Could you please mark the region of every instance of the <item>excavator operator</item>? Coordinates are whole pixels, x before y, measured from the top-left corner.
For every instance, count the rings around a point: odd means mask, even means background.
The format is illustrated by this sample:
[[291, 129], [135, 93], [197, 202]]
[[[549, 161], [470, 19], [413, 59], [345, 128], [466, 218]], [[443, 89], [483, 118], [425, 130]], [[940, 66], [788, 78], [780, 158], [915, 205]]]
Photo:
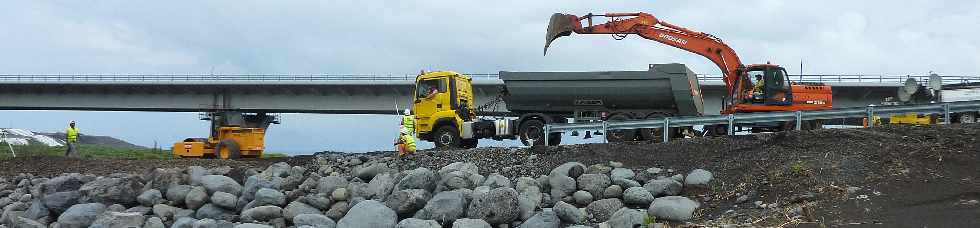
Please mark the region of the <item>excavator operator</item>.
[[757, 99], [762, 98], [762, 94], [764, 87], [764, 82], [763, 77], [761, 74], [755, 76], [756, 79], [754, 83], [753, 91], [754, 95]]

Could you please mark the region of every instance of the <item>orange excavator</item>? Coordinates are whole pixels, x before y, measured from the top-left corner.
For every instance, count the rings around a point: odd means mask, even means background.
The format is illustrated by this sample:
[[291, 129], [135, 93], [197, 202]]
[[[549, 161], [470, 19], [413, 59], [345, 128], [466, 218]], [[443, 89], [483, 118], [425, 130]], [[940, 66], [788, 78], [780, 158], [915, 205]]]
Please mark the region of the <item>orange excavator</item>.
[[[620, 40], [631, 34], [691, 52], [707, 58], [720, 68], [728, 92], [723, 100], [721, 114], [780, 111], [821, 110], [832, 108], [832, 92], [830, 86], [819, 83], [795, 83], [790, 81], [784, 68], [773, 64], [760, 64], [744, 65], [735, 51], [720, 39], [710, 34], [695, 31], [663, 21], [647, 13], [625, 13], [589, 14], [581, 17], [567, 14], [556, 13], [551, 17], [547, 32], [544, 54], [555, 39], [575, 33], [582, 34], [611, 34], [615, 39]], [[777, 131], [795, 128], [795, 122], [772, 124], [764, 126], [751, 126], [754, 131]], [[724, 126], [710, 126], [705, 129], [712, 135], [719, 135], [727, 131]], [[809, 121], [800, 126], [805, 129], [820, 128], [819, 121]], [[607, 18], [605, 23], [593, 24], [594, 18]]]

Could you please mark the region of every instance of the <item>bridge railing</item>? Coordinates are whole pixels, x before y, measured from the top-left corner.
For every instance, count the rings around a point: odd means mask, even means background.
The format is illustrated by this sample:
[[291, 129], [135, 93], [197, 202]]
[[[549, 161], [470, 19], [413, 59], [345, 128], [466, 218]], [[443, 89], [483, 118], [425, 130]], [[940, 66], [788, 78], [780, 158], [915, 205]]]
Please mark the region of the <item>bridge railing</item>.
[[[0, 81], [35, 82], [186, 82], [209, 81], [282, 81], [289, 82], [320, 81], [394, 81], [398, 80], [407, 81], [414, 81], [417, 74], [231, 74], [213, 75], [191, 74], [0, 74]], [[466, 74], [475, 80], [490, 79], [498, 79], [498, 74]]]
[[[224, 74], [218, 75], [196, 74], [0, 74], [0, 81], [33, 82], [175, 82], [218, 81], [284, 81], [288, 82], [321, 81], [391, 81], [395, 80], [410, 81], [415, 80], [416, 74]], [[926, 83], [929, 79], [929, 75], [875, 75], [841, 74], [836, 75], [822, 74], [806, 74], [802, 75], [789, 75], [790, 80], [796, 82], [814, 82], [821, 83], [838, 82], [879, 83], [900, 84], [905, 82], [908, 78], [912, 78], [921, 83]], [[943, 84], [950, 84], [976, 82], [980, 82], [980, 76], [953, 76], [947, 75], [943, 77]], [[478, 73], [476, 74], [465, 74], [476, 80], [492, 80], [499, 79], [499, 75], [494, 73]], [[698, 74], [699, 81], [722, 81], [722, 75]]]

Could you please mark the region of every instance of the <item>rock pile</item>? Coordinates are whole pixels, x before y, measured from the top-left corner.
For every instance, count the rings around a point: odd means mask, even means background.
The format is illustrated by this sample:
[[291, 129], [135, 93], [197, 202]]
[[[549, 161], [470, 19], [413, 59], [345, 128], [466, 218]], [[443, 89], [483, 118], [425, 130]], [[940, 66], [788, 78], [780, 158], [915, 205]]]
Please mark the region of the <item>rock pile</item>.
[[67, 174], [51, 178], [37, 178], [26, 174], [0, 179], [0, 227], [56, 227], [63, 228], [86, 227], [202, 228], [235, 227], [302, 227], [306, 228], [391, 227], [568, 227], [579, 225], [606, 227], [630, 227], [647, 222], [651, 219], [682, 221], [691, 220], [699, 203], [679, 195], [684, 188], [709, 186], [712, 176], [707, 170], [696, 170], [687, 175], [670, 173], [658, 168], [632, 170], [614, 162], [589, 166], [575, 162], [559, 165], [547, 175], [510, 178], [496, 173], [481, 173], [476, 164], [459, 162], [448, 164], [436, 170], [423, 167], [401, 170], [395, 159], [379, 157], [375, 159], [350, 158], [334, 165], [291, 166], [285, 163], [274, 164], [263, 170], [251, 169], [238, 179], [229, 176], [230, 168], [225, 167], [210, 169], [194, 166], [183, 169], [152, 169], [142, 175], [118, 174], [98, 177], [93, 175]]

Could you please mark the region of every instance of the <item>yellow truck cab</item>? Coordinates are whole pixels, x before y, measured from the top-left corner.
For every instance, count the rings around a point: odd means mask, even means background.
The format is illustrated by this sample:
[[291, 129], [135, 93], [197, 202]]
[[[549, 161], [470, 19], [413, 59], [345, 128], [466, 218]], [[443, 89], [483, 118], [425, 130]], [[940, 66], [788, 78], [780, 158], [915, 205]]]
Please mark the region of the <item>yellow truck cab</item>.
[[467, 139], [462, 138], [464, 122], [471, 121], [476, 118], [472, 84], [472, 79], [465, 75], [450, 71], [437, 71], [423, 74], [417, 77], [412, 109], [416, 120], [415, 132], [420, 139], [433, 142], [437, 147], [470, 148], [476, 147], [478, 139], [471, 137]]

